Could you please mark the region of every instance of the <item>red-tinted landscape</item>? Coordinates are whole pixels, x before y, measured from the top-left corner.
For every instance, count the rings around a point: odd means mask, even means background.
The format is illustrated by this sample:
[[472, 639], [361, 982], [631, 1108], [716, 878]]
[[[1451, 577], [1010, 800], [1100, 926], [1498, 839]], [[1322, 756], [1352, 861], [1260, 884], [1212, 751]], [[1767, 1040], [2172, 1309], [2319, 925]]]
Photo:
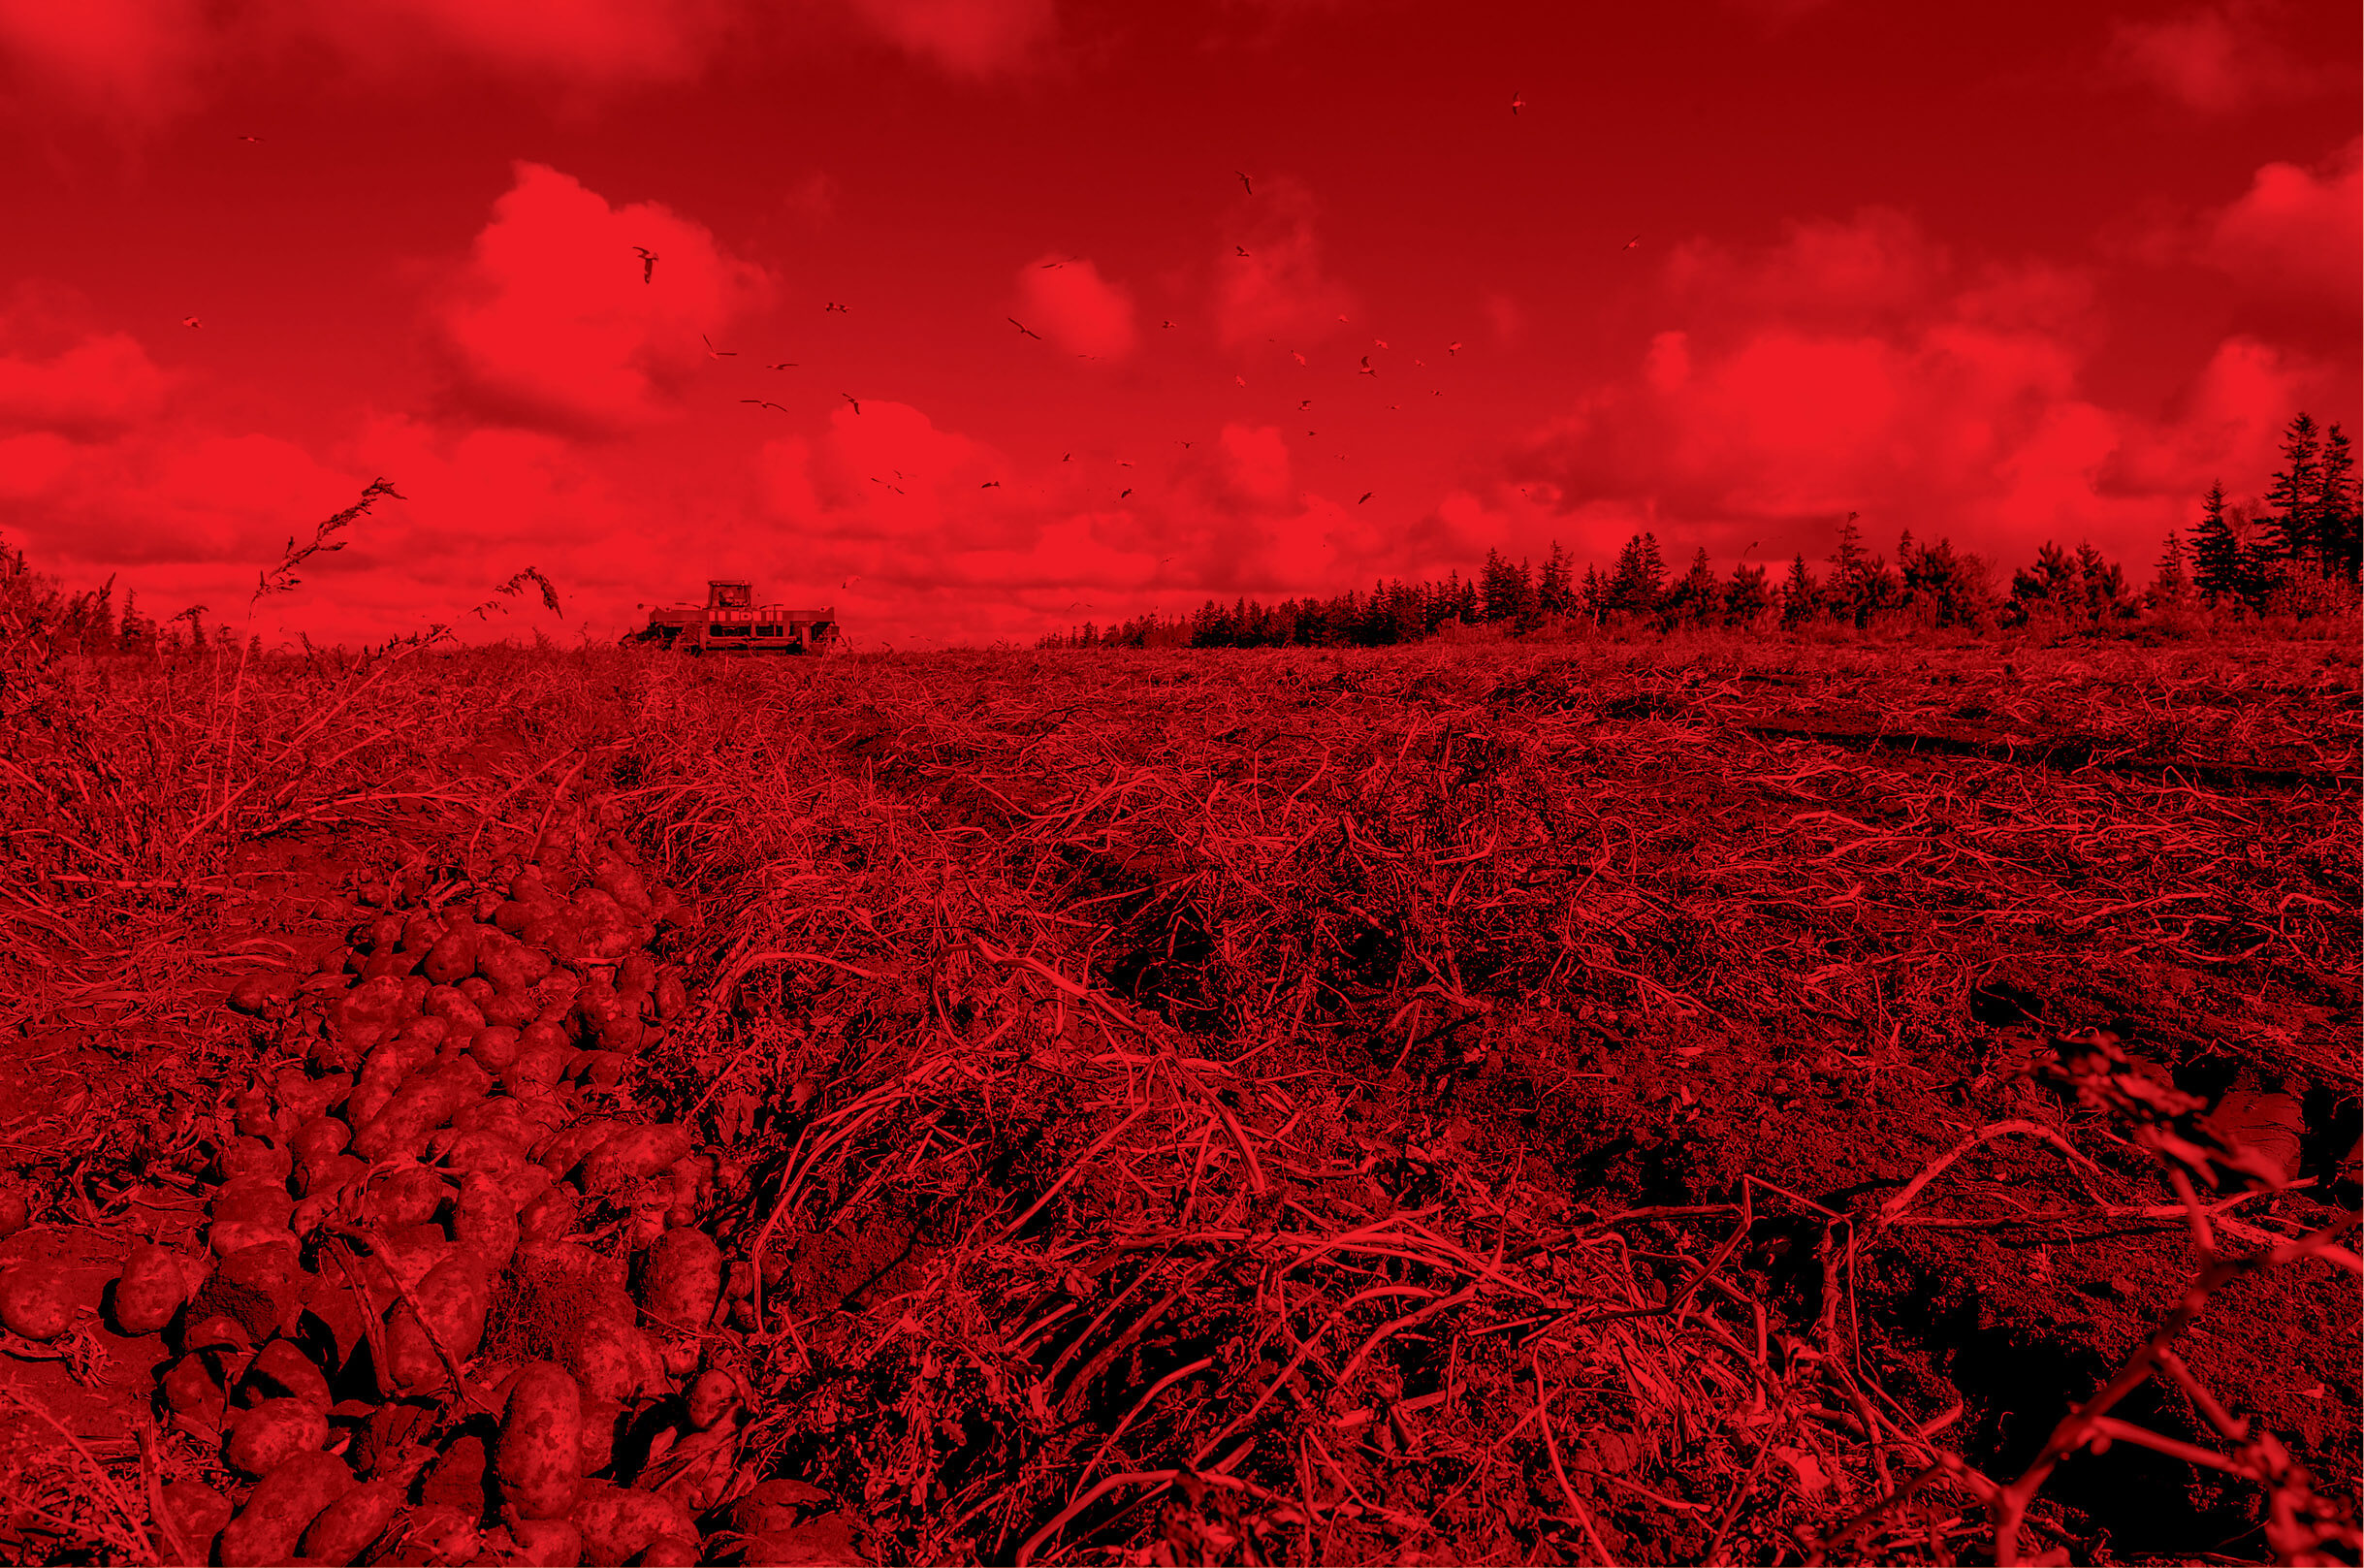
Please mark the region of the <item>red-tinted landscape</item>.
[[2351, 9], [2274, 4], [1932, 16], [1791, 0], [1619, 16], [1250, 1], [1144, 15], [1040, 0], [839, 0], [783, 18], [733, 4], [0, 6], [16, 213], [0, 348], [0, 1556], [22, 1561], [265, 1563], [2359, 1562], [2359, 804], [2357, 22]]

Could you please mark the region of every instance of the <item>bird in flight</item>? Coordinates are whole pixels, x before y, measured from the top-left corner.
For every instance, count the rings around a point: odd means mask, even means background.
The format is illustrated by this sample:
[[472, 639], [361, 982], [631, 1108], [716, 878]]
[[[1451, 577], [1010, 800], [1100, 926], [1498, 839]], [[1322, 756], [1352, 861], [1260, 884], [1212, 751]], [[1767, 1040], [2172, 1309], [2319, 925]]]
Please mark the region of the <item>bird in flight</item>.
[[1235, 374], [1235, 380], [1239, 386], [1244, 388], [1247, 384], [1243, 376]]
[[1040, 341], [1040, 335], [1037, 334], [1013, 317], [1005, 318], [1023, 335]]
[[1166, 329], [1170, 329], [1175, 328], [1177, 324], [1173, 322], [1169, 319], [1162, 320], [1162, 328]]
[[849, 393], [841, 392], [841, 397], [852, 406], [854, 412], [859, 415], [861, 411], [860, 402]]
[[1376, 377], [1376, 370], [1371, 365], [1368, 354], [1362, 356], [1359, 373]]
[[899, 486], [893, 485], [876, 476], [871, 476], [871, 482], [879, 484], [899, 495], [908, 494]]
[[1062, 462], [1064, 463], [1071, 460], [1071, 453], [1067, 454], [1063, 454]]
[[1291, 352], [1293, 357], [1301, 367], [1308, 363], [1304, 355], [1300, 352], [1293, 349]]
[[841, 589], [849, 588], [853, 582], [860, 581], [860, 575], [856, 574], [846, 579], [841, 584]]
[[1387, 349], [1389, 346], [1386, 340], [1374, 338], [1375, 346], [1383, 350]]
[[981, 483], [979, 488], [1001, 488], [1001, 482], [997, 480], [995, 481], [988, 481]]
[[1248, 257], [1250, 254], [1244, 246], [1235, 244], [1235, 251], [1238, 256], [1244, 258]]
[[1309, 399], [1300, 401], [1300, 411], [1310, 409], [1313, 400]]
[[1457, 340], [1448, 345], [1448, 349], [1449, 355], [1456, 355], [1459, 348], [1464, 345]]
[[1063, 260], [1040, 264], [1038, 270], [1050, 270], [1062, 268], [1068, 263]]
[[1366, 502], [1372, 497], [1375, 493], [1365, 492], [1359, 498], [1358, 504], [1361, 504]]
[[710, 357], [736, 357], [736, 351], [724, 351], [717, 349], [706, 335], [701, 334], [701, 338], [705, 345]]
[[260, 144], [264, 139], [251, 135], [240, 135], [236, 138], [242, 142], [252, 144]]
[[789, 411], [783, 406], [768, 400], [752, 399], [741, 399], [741, 402], [774, 409], [785, 413]]
[[1253, 192], [1253, 187], [1249, 176], [1242, 172], [1235, 171], [1235, 174], [1240, 180], [1245, 190], [1252, 196]]
[[1187, 449], [1192, 446], [1193, 442], [1186, 440], [1182, 440], [1177, 443]]
[[847, 305], [832, 302], [824, 304], [824, 312], [848, 313]]
[[1132, 488], [1129, 487], [1120, 492], [1120, 499], [1127, 498], [1133, 493]]
[[644, 264], [644, 285], [653, 282], [653, 267], [659, 258], [656, 254], [643, 247], [636, 246], [632, 247]]
[[1638, 234], [1630, 240], [1622, 248], [1628, 250], [1636, 248], [1642, 236]]
[[1516, 115], [1525, 105], [1522, 95], [1515, 92], [1514, 97], [1510, 105], [1511, 112]]
[[193, 316], [183, 317], [182, 325], [187, 328], [196, 329], [202, 325], [199, 319]]
[[792, 368], [799, 368], [800, 362], [781, 362], [776, 364], [771, 364], [767, 368], [775, 370]]

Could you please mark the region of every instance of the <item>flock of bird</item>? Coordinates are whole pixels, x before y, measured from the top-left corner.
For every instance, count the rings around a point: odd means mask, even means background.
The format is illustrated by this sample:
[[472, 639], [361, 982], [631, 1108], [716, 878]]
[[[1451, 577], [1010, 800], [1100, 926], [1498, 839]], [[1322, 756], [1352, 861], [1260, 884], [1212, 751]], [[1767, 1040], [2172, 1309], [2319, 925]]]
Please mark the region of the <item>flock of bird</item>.
[[[653, 284], [655, 268], [660, 257], [644, 246], [629, 247], [642, 264], [644, 284]], [[742, 398], [739, 402], [786, 414], [793, 411], [771, 399]], [[1006, 316], [1006, 321], [1022, 336], [1043, 342], [1043, 336], [1014, 316]], [[738, 351], [719, 349], [706, 335], [700, 336], [708, 356], [717, 359], [738, 357]], [[1378, 378], [1380, 372], [1367, 352], [1360, 356], [1358, 374]], [[873, 475], [869, 481], [901, 496], [909, 494], [903, 487]], [[1253, 179], [1246, 172], [1233, 171], [1247, 195], [1254, 196]], [[823, 313], [850, 313], [847, 304], [833, 301], [823, 304]], [[861, 402], [850, 392], [839, 394], [857, 416], [861, 413]], [[777, 370], [801, 368], [801, 362], [776, 362], [766, 368]], [[1446, 344], [1447, 355], [1456, 357], [1465, 344], [1457, 339]], [[1067, 259], [1038, 264], [1041, 270], [1054, 270], [1070, 265]], [[1515, 114], [1526, 105], [1522, 96], [1515, 94], [1510, 106]], [[1310, 365], [1304, 353], [1292, 348], [1291, 355], [1300, 367]], [[1638, 247], [1643, 236], [1636, 234], [1620, 248], [1629, 251]], [[1234, 243], [1235, 256], [1245, 259], [1253, 254], [1243, 245]], [[993, 479], [982, 482], [979, 489], [1002, 488], [1002, 480]], [[1297, 410], [1310, 411], [1314, 405], [1313, 399], [1303, 399]], [[1131, 497], [1134, 486], [1119, 490], [1118, 500]], [[1178, 324], [1169, 318], [1161, 320], [1161, 329], [1174, 329]], [[1368, 503], [1376, 492], [1364, 492], [1356, 504]], [[1390, 346], [1386, 339], [1373, 339], [1375, 347], [1385, 352]], [[1248, 385], [1244, 375], [1235, 374], [1234, 380], [1242, 389]], [[1414, 358], [1413, 366], [1424, 368], [1425, 361]], [[1443, 397], [1442, 389], [1432, 389], [1431, 396]], [[1187, 449], [1194, 443], [1184, 439], [1178, 443]], [[1062, 463], [1071, 461], [1072, 453], [1063, 455]], [[1341, 462], [1347, 460], [1347, 454], [1335, 454]], [[1400, 404], [1390, 403], [1389, 409], [1400, 409]], [[1342, 314], [1337, 320], [1347, 324], [1348, 318]], [[895, 470], [897, 480], [907, 477]], [[187, 325], [198, 325], [193, 317]], [[1319, 434], [1309, 429], [1308, 436]]]
[[[641, 267], [643, 285], [652, 285], [660, 255], [645, 246], [628, 246]], [[716, 360], [740, 357], [737, 350], [718, 348], [706, 334], [699, 335], [707, 355]], [[778, 401], [761, 398], [741, 398], [741, 403], [786, 414], [793, 411]], [[1043, 342], [1042, 336], [1012, 315], [1005, 317], [1008, 324], [1025, 337]], [[1377, 379], [1380, 373], [1368, 353], [1363, 353], [1357, 373]], [[850, 314], [847, 304], [830, 300], [822, 305], [823, 313]], [[1255, 195], [1253, 179], [1245, 171], [1233, 171], [1247, 196]], [[870, 481], [902, 496], [908, 494], [902, 486], [872, 475]], [[1522, 95], [1515, 92], [1508, 106], [1514, 116], [1528, 106]], [[839, 395], [857, 416], [862, 412], [860, 400], [847, 391]], [[771, 362], [766, 368], [775, 371], [801, 368], [801, 362]], [[1620, 247], [1627, 252], [1637, 248], [1644, 237], [1637, 233]], [[1456, 356], [1465, 344], [1458, 339], [1445, 345], [1448, 356]], [[1234, 243], [1234, 254], [1239, 259], [1252, 259], [1252, 252], [1243, 244]], [[183, 328], [197, 329], [203, 326], [197, 315], [182, 317]], [[1067, 259], [1038, 264], [1045, 271], [1069, 266]], [[1302, 352], [1292, 348], [1291, 355], [1300, 367], [1310, 363]], [[1120, 501], [1131, 497], [1134, 487], [1126, 486], [1117, 493]], [[990, 479], [981, 483], [980, 489], [1002, 488], [1000, 479]], [[1179, 324], [1169, 318], [1161, 320], [1161, 330], [1174, 330]], [[263, 138], [242, 134], [236, 140], [258, 144]], [[1315, 400], [1300, 400], [1298, 411], [1311, 411]], [[1366, 490], [1356, 504], [1368, 503], [1376, 493]], [[1384, 352], [1390, 347], [1386, 339], [1374, 339], [1374, 346]], [[1242, 389], [1248, 385], [1244, 375], [1235, 375], [1234, 379]], [[849, 589], [858, 577], [848, 577], [840, 586]], [[899, 481], [907, 477], [899, 470], [891, 470]], [[1062, 456], [1062, 463], [1072, 461], [1071, 452]], [[1424, 368], [1425, 362], [1416, 358], [1413, 366]], [[1132, 463], [1119, 461], [1119, 467], [1132, 467]], [[1443, 397], [1442, 390], [1432, 389], [1432, 396]], [[1178, 443], [1187, 449], [1194, 443], [1185, 440]], [[1346, 461], [1347, 454], [1335, 454], [1340, 461]], [[1349, 320], [1343, 314], [1337, 318], [1343, 324]], [[1396, 409], [1401, 405], [1390, 403], [1388, 408]]]

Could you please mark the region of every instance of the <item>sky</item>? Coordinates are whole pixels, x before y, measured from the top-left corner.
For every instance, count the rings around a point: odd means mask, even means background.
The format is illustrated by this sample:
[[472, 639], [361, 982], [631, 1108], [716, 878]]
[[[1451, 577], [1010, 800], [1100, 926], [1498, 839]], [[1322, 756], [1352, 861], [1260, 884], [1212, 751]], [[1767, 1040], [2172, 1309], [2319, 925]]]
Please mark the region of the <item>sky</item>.
[[[2294, 412], [2355, 429], [2359, 413], [2359, 13], [2350, 0], [1943, 8], [1841, 0], [1467, 6], [1454, 0], [813, 0], [791, 7], [742, 0], [1, 0], [0, 533], [73, 588], [112, 578], [159, 619], [192, 603], [263, 635], [355, 643], [453, 623], [463, 636], [611, 637], [719, 576], [752, 578], [763, 600], [832, 609], [860, 648], [1022, 642], [1073, 624], [1475, 571], [1488, 550], [1605, 565], [1642, 528], [1671, 563], [1819, 560], [1851, 511], [1875, 552], [1944, 537], [2010, 570], [2047, 541], [2092, 541], [2139, 582], [2213, 479], [2237, 498], [2262, 493]], [[253, 601], [258, 574], [380, 476], [396, 488], [288, 592]], [[468, 614], [523, 566], [547, 575], [562, 603]]]

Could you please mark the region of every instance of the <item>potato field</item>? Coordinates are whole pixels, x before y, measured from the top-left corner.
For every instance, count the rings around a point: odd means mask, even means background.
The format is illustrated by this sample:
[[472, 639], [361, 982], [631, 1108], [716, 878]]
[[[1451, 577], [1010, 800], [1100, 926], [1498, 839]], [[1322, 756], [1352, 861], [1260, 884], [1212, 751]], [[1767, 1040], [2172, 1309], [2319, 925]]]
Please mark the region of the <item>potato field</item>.
[[1762, 639], [1618, 646], [871, 656], [757, 663], [600, 648], [0, 660], [0, 1559], [127, 1563], [2358, 1562], [2358, 659], [2352, 643], [1876, 644]]

